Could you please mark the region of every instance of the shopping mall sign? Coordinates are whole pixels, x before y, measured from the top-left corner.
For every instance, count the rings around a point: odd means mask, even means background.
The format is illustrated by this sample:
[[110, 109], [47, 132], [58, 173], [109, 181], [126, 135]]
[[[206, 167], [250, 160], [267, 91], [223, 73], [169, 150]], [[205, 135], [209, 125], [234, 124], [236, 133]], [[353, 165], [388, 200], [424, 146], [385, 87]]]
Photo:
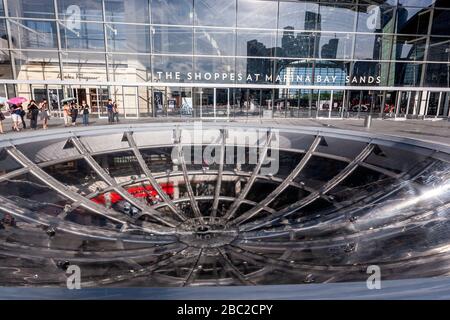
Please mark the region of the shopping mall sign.
[[156, 72], [156, 80], [163, 82], [177, 82], [181, 80], [184, 80], [200, 82], [230, 82], [261, 83], [269, 83], [300, 84], [317, 84], [342, 85], [344, 81], [347, 84], [381, 84], [381, 76], [370, 76], [366, 75], [358, 76], [346, 76], [342, 77], [325, 75], [317, 75], [313, 76], [309, 75], [296, 75], [287, 73], [285, 74], [275, 76], [267, 74], [251, 73], [246, 74], [240, 73], [212, 72], [189, 72], [185, 73], [179, 72]]

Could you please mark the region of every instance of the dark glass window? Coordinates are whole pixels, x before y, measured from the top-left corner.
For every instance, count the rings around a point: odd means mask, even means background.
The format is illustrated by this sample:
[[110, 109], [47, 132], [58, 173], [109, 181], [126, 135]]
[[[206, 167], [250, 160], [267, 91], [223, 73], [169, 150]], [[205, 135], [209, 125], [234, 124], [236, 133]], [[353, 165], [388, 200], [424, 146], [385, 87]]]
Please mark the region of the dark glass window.
[[426, 71], [425, 76], [426, 74], [425, 81], [425, 86], [431, 86], [450, 87], [450, 64], [427, 64]]
[[432, 27], [431, 34], [436, 35], [441, 35], [450, 36], [450, 10], [441, 10], [436, 9], [434, 12]]
[[428, 61], [442, 61], [450, 63], [450, 38], [439, 38], [431, 37], [430, 42], [428, 54]]
[[404, 34], [427, 34], [428, 30], [430, 15], [430, 10], [427, 9], [413, 8], [398, 7], [397, 12], [397, 33]]

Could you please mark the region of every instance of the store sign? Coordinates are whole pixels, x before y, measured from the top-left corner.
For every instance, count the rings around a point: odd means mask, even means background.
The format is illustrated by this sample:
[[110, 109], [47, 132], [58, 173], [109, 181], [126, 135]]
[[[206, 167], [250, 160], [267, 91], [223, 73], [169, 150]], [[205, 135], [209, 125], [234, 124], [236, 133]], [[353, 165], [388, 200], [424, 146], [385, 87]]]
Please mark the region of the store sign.
[[[342, 85], [342, 79], [337, 76], [319, 75], [314, 76], [306, 75], [297, 75], [287, 74], [274, 76], [255, 73], [251, 74], [233, 73], [215, 73], [189, 72], [185, 73], [179, 72], [156, 72], [157, 78], [156, 76], [157, 81], [168, 82], [177, 82], [183, 79], [190, 81], [218, 82], [233, 81], [251, 83], [259, 83], [264, 82], [269, 83], [304, 84], [317, 84]], [[345, 84], [381, 84], [381, 76], [367, 76], [345, 76]]]
[[[71, 80], [88, 81], [96, 81], [101, 79], [97, 76], [80, 74], [81, 73], [76, 73], [78, 74], [64, 74], [63, 78], [65, 79], [63, 80]], [[59, 74], [57, 79], [61, 78]]]

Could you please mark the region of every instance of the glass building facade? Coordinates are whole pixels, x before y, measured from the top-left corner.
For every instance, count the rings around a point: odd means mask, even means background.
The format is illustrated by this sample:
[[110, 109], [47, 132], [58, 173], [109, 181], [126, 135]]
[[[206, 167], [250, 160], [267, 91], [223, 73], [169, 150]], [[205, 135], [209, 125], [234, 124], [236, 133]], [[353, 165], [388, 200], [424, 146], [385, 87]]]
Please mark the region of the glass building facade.
[[450, 3], [445, 0], [312, 0], [308, 1], [226, 0], [1, 0], [0, 8], [0, 97], [22, 96], [36, 99], [49, 98], [55, 115], [60, 115], [62, 98], [75, 97], [80, 102], [85, 99], [92, 108], [92, 115], [106, 117], [105, 105], [108, 98], [116, 100], [125, 118], [178, 116], [193, 117], [359, 117], [370, 112], [373, 116], [405, 118], [448, 117], [450, 100]]

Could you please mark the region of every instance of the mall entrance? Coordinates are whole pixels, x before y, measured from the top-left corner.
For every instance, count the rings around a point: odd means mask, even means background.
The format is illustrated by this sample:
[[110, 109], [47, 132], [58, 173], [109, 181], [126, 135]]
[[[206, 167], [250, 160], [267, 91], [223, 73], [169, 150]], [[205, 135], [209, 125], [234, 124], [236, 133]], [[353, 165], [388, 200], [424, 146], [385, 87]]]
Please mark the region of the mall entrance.
[[62, 99], [73, 98], [80, 104], [84, 99], [91, 108], [91, 117], [107, 118], [106, 106], [109, 97], [118, 104], [120, 118], [133, 119], [152, 117], [168, 117], [218, 119], [243, 118], [326, 118], [343, 119], [352, 118], [361, 119], [370, 114], [373, 118], [401, 120], [406, 119], [430, 119], [448, 118], [450, 114], [450, 92], [444, 91], [416, 90], [412, 88], [402, 88], [398, 90], [380, 90], [374, 87], [357, 90], [351, 87], [336, 89], [324, 87], [320, 89], [288, 88], [213, 87], [165, 86], [134, 86], [128, 85], [106, 86], [84, 85], [52, 85], [22, 84], [18, 85], [3, 85], [0, 89], [5, 97], [21, 96], [41, 102], [45, 97], [49, 102], [53, 116], [62, 117]]

